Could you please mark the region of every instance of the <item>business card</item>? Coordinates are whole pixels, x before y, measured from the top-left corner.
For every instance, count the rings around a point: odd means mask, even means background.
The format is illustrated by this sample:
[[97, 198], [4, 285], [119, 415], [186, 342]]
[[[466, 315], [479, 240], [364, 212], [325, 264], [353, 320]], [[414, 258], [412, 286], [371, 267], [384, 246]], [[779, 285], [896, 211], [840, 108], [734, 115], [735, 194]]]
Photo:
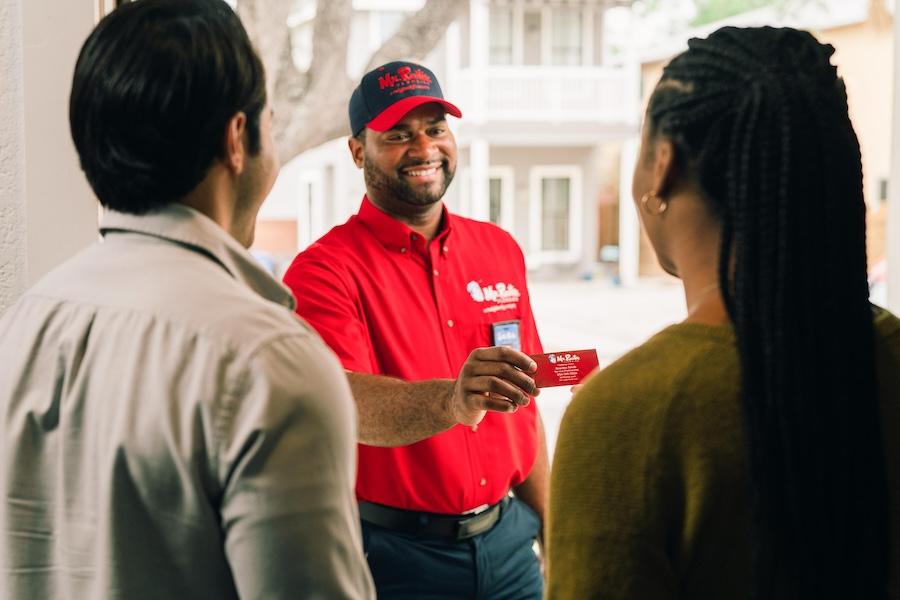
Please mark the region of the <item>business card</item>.
[[537, 365], [537, 371], [532, 376], [538, 388], [570, 385], [575, 385], [579, 383], [590, 373], [599, 366], [599, 360], [595, 349], [584, 349], [534, 355], [530, 355]]

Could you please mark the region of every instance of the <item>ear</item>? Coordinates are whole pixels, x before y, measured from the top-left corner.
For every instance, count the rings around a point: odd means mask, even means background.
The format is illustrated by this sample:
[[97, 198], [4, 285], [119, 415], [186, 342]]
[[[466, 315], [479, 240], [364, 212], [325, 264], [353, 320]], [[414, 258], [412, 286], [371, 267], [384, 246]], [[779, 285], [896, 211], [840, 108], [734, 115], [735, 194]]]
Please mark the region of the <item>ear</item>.
[[364, 143], [355, 137], [350, 137], [348, 140], [348, 146], [353, 160], [358, 168], [362, 168], [364, 163], [364, 154], [365, 150]]
[[224, 143], [224, 162], [226, 166], [232, 173], [239, 174], [243, 172], [247, 152], [245, 142], [247, 123], [246, 113], [238, 112], [228, 121]]
[[675, 163], [675, 148], [670, 139], [659, 135], [653, 144], [652, 155], [651, 159], [653, 163], [651, 178], [651, 189], [659, 195], [664, 196], [670, 193], [675, 183], [676, 174]]

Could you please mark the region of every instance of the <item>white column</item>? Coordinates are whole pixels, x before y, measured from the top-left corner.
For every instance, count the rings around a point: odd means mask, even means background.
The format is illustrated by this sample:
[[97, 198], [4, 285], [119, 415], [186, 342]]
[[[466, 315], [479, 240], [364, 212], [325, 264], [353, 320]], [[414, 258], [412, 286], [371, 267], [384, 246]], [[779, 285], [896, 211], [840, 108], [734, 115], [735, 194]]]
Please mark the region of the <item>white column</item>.
[[900, 11], [894, 11], [894, 38], [893, 117], [891, 171], [889, 187], [888, 216], [886, 239], [886, 249], [888, 273], [888, 307], [894, 312], [900, 314]]
[[579, 275], [585, 277], [593, 277], [597, 266], [597, 260], [599, 236], [598, 218], [599, 200], [598, 195], [601, 179], [602, 146], [598, 144], [593, 147], [584, 163], [582, 185], [582, 206], [580, 217], [583, 222], [581, 226], [581, 254], [579, 268]]
[[619, 204], [619, 274], [623, 286], [630, 286], [637, 282], [639, 270], [640, 232], [638, 218], [631, 195], [631, 181], [639, 147], [639, 141], [636, 137], [623, 143], [620, 165]]
[[486, 99], [485, 90], [487, 83], [486, 77], [489, 49], [489, 31], [490, 11], [487, 0], [471, 0], [470, 7], [469, 39], [470, 49], [470, 69], [472, 77], [468, 83], [472, 87], [469, 91], [472, 104], [471, 116], [466, 119], [476, 125], [484, 123], [486, 116]]
[[476, 138], [470, 143], [469, 152], [470, 161], [469, 178], [470, 190], [469, 194], [471, 217], [475, 219], [486, 221], [489, 219], [489, 180], [490, 150], [488, 142], [482, 138]]
[[0, 79], [3, 83], [0, 89], [0, 114], [5, 115], [0, 121], [0, 314], [25, 290], [27, 279], [24, 181], [24, 107], [22, 49], [22, 13], [21, 0], [6, 0], [0, 4]]
[[51, 269], [96, 239], [98, 214], [97, 203], [80, 168], [69, 130], [68, 105], [72, 75], [79, 50], [92, 28], [101, 5], [95, 0], [71, 0], [51, 2], [36, 2], [21, 0], [23, 35], [22, 46], [24, 117], [24, 196], [26, 233], [27, 279], [29, 286]]
[[[626, 58], [623, 67], [625, 71], [625, 94], [623, 106], [624, 111], [623, 121], [639, 130], [642, 118], [641, 111], [642, 103], [641, 88], [642, 84], [641, 77], [641, 65], [636, 39], [632, 35], [627, 42], [625, 50]], [[627, 27], [633, 29], [640, 26], [632, 12], [629, 12]]]

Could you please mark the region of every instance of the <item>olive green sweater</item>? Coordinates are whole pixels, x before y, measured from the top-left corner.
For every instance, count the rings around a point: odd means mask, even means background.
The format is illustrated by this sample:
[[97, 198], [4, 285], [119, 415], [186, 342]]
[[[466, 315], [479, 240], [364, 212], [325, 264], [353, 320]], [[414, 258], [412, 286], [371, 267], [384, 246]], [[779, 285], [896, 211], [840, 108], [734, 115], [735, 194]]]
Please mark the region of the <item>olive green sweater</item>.
[[[674, 598], [722, 600], [746, 598], [749, 585], [749, 516], [744, 435], [739, 397], [739, 364], [731, 328], [684, 323], [670, 326], [596, 375], [574, 398], [563, 419], [554, 458], [547, 530], [547, 598], [554, 600], [621, 599], [650, 600]], [[884, 310], [876, 317], [878, 369], [892, 505], [892, 598], [900, 598], [900, 334], [900, 320]]]

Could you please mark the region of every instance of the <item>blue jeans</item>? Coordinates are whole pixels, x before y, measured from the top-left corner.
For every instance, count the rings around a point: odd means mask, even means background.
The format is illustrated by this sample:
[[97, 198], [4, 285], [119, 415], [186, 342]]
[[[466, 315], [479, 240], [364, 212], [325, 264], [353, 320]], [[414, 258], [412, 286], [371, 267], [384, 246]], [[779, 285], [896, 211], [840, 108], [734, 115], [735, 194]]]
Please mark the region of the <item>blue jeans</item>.
[[491, 530], [467, 540], [453, 541], [418, 537], [379, 527], [362, 521], [364, 548], [375, 583], [379, 600], [446, 600], [467, 599], [512, 600], [540, 600], [543, 592], [543, 581], [538, 560], [532, 548], [540, 526], [539, 517], [526, 505], [514, 497], [501, 514], [499, 521]]

